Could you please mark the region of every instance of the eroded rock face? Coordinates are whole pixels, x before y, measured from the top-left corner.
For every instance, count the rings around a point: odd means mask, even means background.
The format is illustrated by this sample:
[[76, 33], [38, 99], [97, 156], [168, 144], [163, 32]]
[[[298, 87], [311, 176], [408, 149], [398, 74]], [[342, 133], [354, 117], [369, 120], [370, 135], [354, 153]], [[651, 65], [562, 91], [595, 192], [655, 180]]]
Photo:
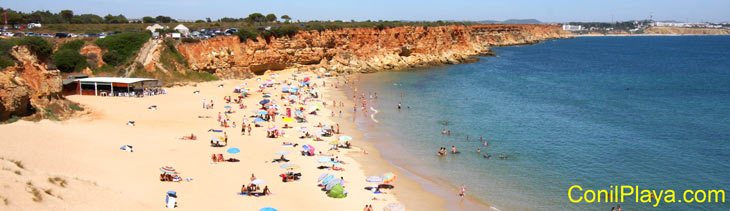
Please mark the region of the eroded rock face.
[[79, 53], [84, 56], [85, 56], [88, 64], [97, 68], [101, 67], [105, 64], [102, 58], [102, 56], [104, 52], [101, 48], [93, 44], [87, 44], [81, 48]]
[[397, 27], [380, 30], [372, 28], [351, 28], [338, 30], [314, 31], [301, 31], [293, 37], [271, 38], [268, 42], [260, 37], [255, 41], [251, 40], [241, 43], [236, 36], [220, 37], [195, 43], [185, 43], [178, 45], [178, 49], [187, 59], [190, 69], [197, 71], [205, 71], [222, 78], [236, 78], [253, 74], [259, 74], [267, 70], [277, 70], [292, 67], [308, 70], [323, 71], [332, 71], [337, 73], [366, 72], [389, 70], [397, 70], [433, 64], [455, 64], [472, 60], [477, 55], [489, 54], [489, 46], [528, 44], [547, 39], [562, 38], [567, 36], [558, 25], [479, 25], [474, 26], [408, 27]]
[[64, 99], [61, 94], [62, 90], [62, 79], [59, 71], [55, 70], [49, 71], [26, 46], [14, 46], [11, 50], [10, 54], [20, 62], [13, 67], [8, 67], [0, 72], [0, 114], [0, 120], [5, 120], [13, 115], [20, 116], [25, 116], [33, 114], [40, 118], [47, 118], [50, 114], [45, 110], [49, 108], [56, 117], [61, 118], [71, 113], [69, 105], [72, 104]]

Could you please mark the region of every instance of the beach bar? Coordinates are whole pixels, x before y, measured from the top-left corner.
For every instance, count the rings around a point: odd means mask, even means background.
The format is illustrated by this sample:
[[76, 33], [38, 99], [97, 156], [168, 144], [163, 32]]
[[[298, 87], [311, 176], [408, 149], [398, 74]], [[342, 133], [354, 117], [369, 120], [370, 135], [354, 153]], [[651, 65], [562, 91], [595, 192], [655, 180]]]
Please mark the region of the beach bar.
[[87, 78], [74, 79], [64, 83], [64, 94], [68, 95], [72, 94], [102, 96], [130, 96], [141, 95], [145, 89], [151, 89], [160, 87], [161, 83], [157, 79], [143, 78], [133, 78], [111, 77], [91, 77]]

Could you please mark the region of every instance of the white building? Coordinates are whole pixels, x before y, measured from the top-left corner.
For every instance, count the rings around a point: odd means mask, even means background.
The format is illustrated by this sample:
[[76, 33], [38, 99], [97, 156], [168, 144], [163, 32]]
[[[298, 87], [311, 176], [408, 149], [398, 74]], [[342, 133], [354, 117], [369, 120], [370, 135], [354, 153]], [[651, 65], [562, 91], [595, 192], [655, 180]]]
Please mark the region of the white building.
[[583, 30], [583, 27], [580, 25], [573, 25], [563, 24], [562, 27], [563, 30], [570, 31], [578, 31]]
[[28, 29], [35, 28], [40, 28], [42, 25], [39, 23], [28, 23], [27, 26]]
[[178, 31], [178, 32], [182, 33], [183, 36], [186, 36], [190, 34], [190, 32], [189, 28], [181, 24], [180, 24], [175, 27], [174, 26], [174, 30]]
[[148, 30], [152, 32], [154, 32], [158, 29], [167, 29], [168, 27], [166, 26], [162, 26], [158, 24], [154, 24], [154, 25], [146, 27], [146, 30]]

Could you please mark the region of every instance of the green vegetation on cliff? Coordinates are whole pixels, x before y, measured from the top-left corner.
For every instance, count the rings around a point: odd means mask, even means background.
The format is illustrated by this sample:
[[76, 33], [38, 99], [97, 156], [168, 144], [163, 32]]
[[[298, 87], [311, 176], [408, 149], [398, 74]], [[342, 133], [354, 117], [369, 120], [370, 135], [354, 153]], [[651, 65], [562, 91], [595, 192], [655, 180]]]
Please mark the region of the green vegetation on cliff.
[[85, 43], [83, 40], [72, 40], [61, 45], [57, 51], [53, 54], [52, 59], [53, 62], [60, 71], [68, 73], [76, 71], [79, 71], [88, 66], [87, 62], [85, 57], [78, 52]]
[[138, 51], [151, 36], [150, 32], [131, 32], [127, 33], [123, 33], [111, 35], [97, 40], [94, 43], [107, 51], [102, 57], [105, 63], [116, 66], [121, 64], [134, 55], [134, 53]]

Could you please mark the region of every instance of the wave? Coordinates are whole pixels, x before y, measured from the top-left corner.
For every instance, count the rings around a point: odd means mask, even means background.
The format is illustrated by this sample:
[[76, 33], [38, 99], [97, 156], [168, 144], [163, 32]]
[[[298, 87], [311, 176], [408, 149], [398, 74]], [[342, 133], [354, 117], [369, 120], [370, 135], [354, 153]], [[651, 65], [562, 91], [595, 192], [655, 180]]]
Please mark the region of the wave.
[[372, 107], [370, 107], [370, 111], [371, 109], [374, 113], [370, 115], [371, 119], [375, 122], [378, 123], [378, 122], [374, 117], [374, 115], [378, 113], [379, 111], [375, 109]]

